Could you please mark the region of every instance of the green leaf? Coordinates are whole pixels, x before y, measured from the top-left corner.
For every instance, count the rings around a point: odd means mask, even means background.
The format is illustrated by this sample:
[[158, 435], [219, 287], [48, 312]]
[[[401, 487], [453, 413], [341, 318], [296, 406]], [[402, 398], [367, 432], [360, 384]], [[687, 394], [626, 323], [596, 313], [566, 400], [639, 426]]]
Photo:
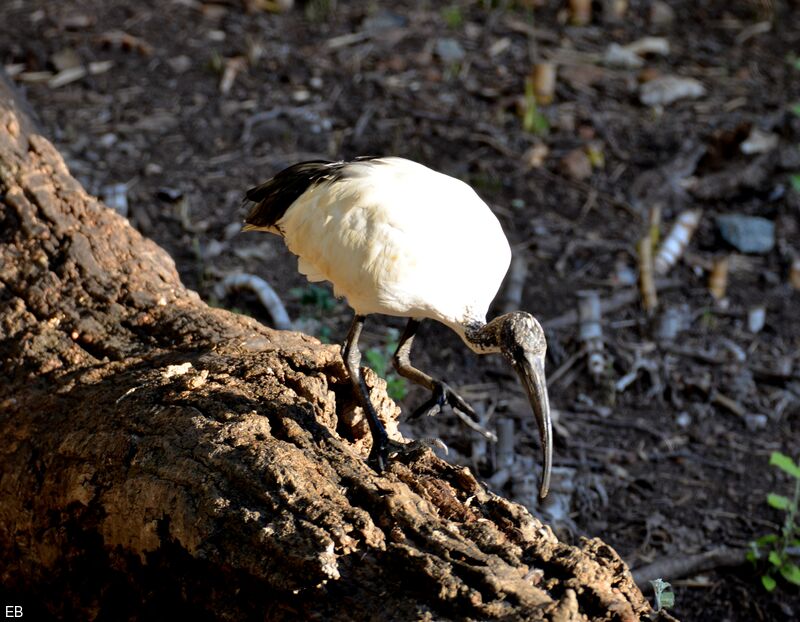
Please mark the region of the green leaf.
[[790, 183], [794, 191], [800, 193], [800, 174], [791, 174], [789, 178]]
[[381, 377], [385, 376], [387, 364], [386, 358], [382, 352], [374, 347], [365, 352], [365, 357], [369, 366]]
[[406, 380], [391, 373], [387, 379], [387, 393], [393, 400], [398, 401], [404, 399], [407, 394], [407, 387]]
[[777, 567], [781, 567], [783, 565], [783, 561], [782, 557], [778, 552], [774, 551], [770, 551], [768, 558], [769, 562], [773, 565]]
[[[780, 452], [772, 452], [770, 458], [770, 465], [775, 466], [796, 478], [800, 479], [800, 467], [792, 459], [792, 458]], [[800, 110], [800, 104], [797, 104], [799, 112]]]
[[786, 580], [795, 585], [800, 585], [800, 568], [795, 564], [791, 563], [787, 563], [780, 567], [780, 573]]
[[782, 510], [788, 510], [791, 505], [791, 501], [785, 496], [779, 495], [772, 493], [767, 494], [767, 501], [770, 506], [777, 509]]
[[800, 103], [795, 103], [790, 106], [790, 111], [794, 113], [795, 115], [800, 116]]
[[777, 534], [767, 534], [755, 540], [755, 544], [760, 547], [767, 544], [773, 543], [777, 541], [779, 537]]
[[767, 575], [763, 575], [761, 579], [762, 584], [767, 591], [771, 592], [775, 589], [776, 585], [776, 580], [771, 577]]

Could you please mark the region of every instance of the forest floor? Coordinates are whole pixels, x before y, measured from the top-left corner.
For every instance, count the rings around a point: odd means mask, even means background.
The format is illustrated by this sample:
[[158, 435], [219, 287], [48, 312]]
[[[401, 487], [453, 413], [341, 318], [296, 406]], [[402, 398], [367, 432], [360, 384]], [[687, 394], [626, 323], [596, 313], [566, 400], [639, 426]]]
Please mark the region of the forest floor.
[[[800, 457], [800, 60], [800, 6], [783, 2], [670, 2], [632, 1], [620, 17], [598, 10], [587, 25], [572, 25], [565, 3], [466, 1], [343, 2], [312, 0], [280, 13], [267, 11], [268, 0], [136, 0], [5, 0], [0, 6], [0, 61], [23, 89], [45, 132], [56, 142], [75, 176], [171, 253], [185, 282], [211, 303], [271, 320], [252, 293], [222, 293], [217, 286], [227, 275], [245, 271], [263, 277], [280, 293], [298, 327], [327, 341], [342, 341], [351, 318], [345, 302], [305, 282], [278, 237], [240, 233], [242, 192], [296, 161], [381, 154], [406, 156], [469, 182], [494, 210], [510, 238], [523, 284], [520, 307], [537, 315], [548, 332], [551, 405], [556, 413], [554, 501], [540, 509], [530, 497], [539, 451], [536, 429], [521, 389], [501, 359], [476, 357], [445, 327], [424, 323], [413, 358], [418, 366], [457, 385], [493, 428], [514, 429], [514, 454], [500, 456], [448, 413], [406, 427], [411, 437], [440, 437], [450, 448], [450, 459], [474, 466], [494, 490], [526, 503], [568, 540], [597, 535], [615, 547], [632, 567], [722, 547], [746, 548], [758, 536], [780, 532], [785, 513], [766, 504], [768, 492], [790, 496], [795, 483], [768, 462], [773, 451]], [[674, 616], [687, 620], [788, 620], [800, 618], [799, 588], [781, 579], [771, 594], [760, 585], [764, 569], [747, 564], [675, 581]], [[662, 280], [656, 309], [647, 313], [639, 296], [637, 244], [660, 212], [662, 241], [686, 210], [701, 210], [697, 230], [680, 259]], [[609, 305], [601, 319], [603, 349], [597, 375], [591, 375], [575, 315], [581, 290], [593, 290]], [[403, 321], [374, 317], [365, 336], [372, 367], [385, 367]], [[762, 217], [772, 223], [761, 248], [746, 248], [754, 233], [739, 241], [721, 234], [722, 215]], [[553, 101], [536, 103], [530, 87], [542, 88], [533, 66], [545, 62], [557, 67]], [[427, 396], [390, 376], [390, 387], [408, 413]], [[669, 75], [682, 79], [685, 97], [653, 103]], [[502, 291], [493, 314], [507, 305]]]

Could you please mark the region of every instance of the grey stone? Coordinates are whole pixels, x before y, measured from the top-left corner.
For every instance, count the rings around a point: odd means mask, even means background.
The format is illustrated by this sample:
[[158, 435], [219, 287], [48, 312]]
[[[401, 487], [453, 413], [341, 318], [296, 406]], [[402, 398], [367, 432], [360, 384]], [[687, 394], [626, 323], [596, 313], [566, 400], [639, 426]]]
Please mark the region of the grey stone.
[[773, 222], [760, 217], [754, 217], [737, 214], [731, 214], [718, 217], [716, 222], [721, 234], [722, 238], [742, 253], [753, 253], [757, 254], [769, 252], [773, 248], [775, 241], [775, 227]]

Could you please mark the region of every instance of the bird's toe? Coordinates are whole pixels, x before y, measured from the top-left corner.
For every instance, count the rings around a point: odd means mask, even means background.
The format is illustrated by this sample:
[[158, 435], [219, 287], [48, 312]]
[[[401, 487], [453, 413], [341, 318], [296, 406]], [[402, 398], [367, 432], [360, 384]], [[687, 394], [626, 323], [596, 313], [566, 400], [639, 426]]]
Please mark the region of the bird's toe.
[[463, 398], [450, 387], [444, 383], [443, 384], [447, 402], [452, 408], [460, 411], [477, 421], [479, 418], [475, 411]]
[[389, 446], [390, 442], [387, 436], [381, 436], [373, 439], [373, 446], [367, 460], [368, 464], [376, 470], [376, 472], [381, 473], [385, 470], [388, 464]]

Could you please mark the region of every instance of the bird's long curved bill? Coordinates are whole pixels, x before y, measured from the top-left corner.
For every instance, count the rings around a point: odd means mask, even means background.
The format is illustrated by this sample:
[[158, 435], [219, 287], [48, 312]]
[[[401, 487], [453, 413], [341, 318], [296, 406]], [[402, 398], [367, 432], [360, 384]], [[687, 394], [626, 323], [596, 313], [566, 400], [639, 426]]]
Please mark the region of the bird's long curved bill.
[[539, 498], [544, 498], [549, 490], [552, 465], [552, 427], [549, 402], [544, 367], [544, 356], [526, 356], [515, 367], [527, 394], [538, 425], [543, 455], [543, 469], [540, 483]]

